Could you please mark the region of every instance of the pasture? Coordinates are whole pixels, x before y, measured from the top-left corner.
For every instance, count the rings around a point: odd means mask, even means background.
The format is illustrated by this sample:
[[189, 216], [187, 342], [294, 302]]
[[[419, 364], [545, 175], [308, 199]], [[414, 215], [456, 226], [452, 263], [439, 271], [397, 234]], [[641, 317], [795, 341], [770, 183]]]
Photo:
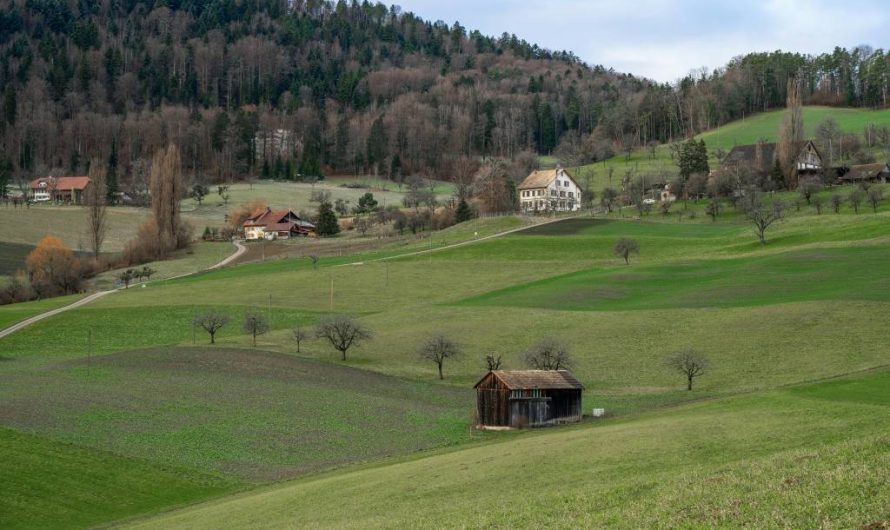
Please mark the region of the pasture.
[[[718, 219], [650, 215], [635, 221], [621, 216], [569, 219], [482, 241], [474, 240], [531, 222], [518, 216], [475, 220], [423, 239], [384, 242], [378, 247], [322, 257], [316, 268], [306, 259], [281, 259], [226, 268], [121, 291], [1, 339], [0, 425], [22, 435], [19, 452], [39, 454], [41, 444], [57, 444], [169, 471], [189, 484], [193, 477], [214, 477], [209, 489], [192, 488], [183, 498], [197, 500], [261, 485], [258, 489], [146, 522], [160, 526], [282, 524], [297, 517], [308, 526], [400, 526], [415, 516], [420, 526], [466, 526], [472, 520], [492, 526], [539, 525], [593, 526], [625, 521], [627, 526], [760, 526], [773, 508], [787, 512], [786, 526], [811, 526], [811, 502], [833, 486], [844, 492], [823, 513], [838, 526], [883, 515], [872, 502], [851, 503], [865, 489], [880, 494], [881, 470], [866, 465], [886, 452], [887, 428], [874, 419], [887, 411], [884, 371], [814, 387], [812, 382], [888, 366], [882, 316], [889, 310], [887, 205], [874, 214], [794, 212], [767, 233], [768, 245], [759, 245], [750, 227], [731, 209]], [[573, 356], [573, 371], [585, 385], [584, 409], [605, 407], [611, 418], [598, 423], [538, 433], [472, 433], [472, 386], [484, 371], [484, 355], [501, 355], [504, 368], [521, 368], [523, 351], [547, 335], [561, 338]], [[350, 313], [373, 332], [374, 338], [349, 350], [345, 363], [328, 343], [310, 338], [297, 353], [291, 330], [297, 326], [308, 330], [327, 313]], [[458, 340], [464, 355], [444, 363], [445, 381], [437, 381], [435, 364], [418, 359], [418, 345], [435, 332]], [[682, 376], [664, 365], [667, 355], [689, 346], [704, 352], [712, 365], [688, 393]], [[75, 527], [160, 511], [165, 501], [146, 497], [124, 509], [111, 497], [106, 519], [95, 519], [99, 506], [85, 507]], [[511, 498], [521, 495], [520, 469], [534, 474], [536, 488], [527, 505], [495, 510], [488, 473]], [[211, 348], [206, 335], [191, 325], [195, 313], [216, 308], [232, 317]], [[247, 310], [268, 316], [272, 328], [253, 344], [239, 324]], [[611, 250], [618, 237], [637, 238], [642, 248], [627, 267]], [[76, 492], [34, 491], [40, 506], [76, 506]], [[811, 485], [780, 498], [770, 493], [789, 476]], [[378, 490], [388, 490], [404, 501], [391, 510], [383, 510]], [[335, 500], [356, 513], [353, 519], [334, 507]], [[720, 485], [702, 493], [701, 481]], [[430, 506], [437, 492], [447, 504]], [[676, 492], [700, 492], [694, 501]], [[15, 521], [28, 510], [17, 504]], [[23, 479], [13, 487], [31, 492]], [[264, 486], [297, 477], [297, 482]], [[679, 499], [691, 508], [674, 509]], [[752, 504], [733, 505], [740, 496]]]
[[886, 517], [890, 485], [890, 429], [883, 420], [890, 411], [890, 378], [885, 370], [838, 382], [828, 382], [692, 405], [626, 420], [532, 433], [504, 441], [366, 469], [343, 470], [189, 508], [130, 525], [134, 528], [217, 528], [223, 525], [256, 528], [276, 528], [297, 525], [322, 528], [445, 527], [651, 528], [656, 527], [861, 527]]

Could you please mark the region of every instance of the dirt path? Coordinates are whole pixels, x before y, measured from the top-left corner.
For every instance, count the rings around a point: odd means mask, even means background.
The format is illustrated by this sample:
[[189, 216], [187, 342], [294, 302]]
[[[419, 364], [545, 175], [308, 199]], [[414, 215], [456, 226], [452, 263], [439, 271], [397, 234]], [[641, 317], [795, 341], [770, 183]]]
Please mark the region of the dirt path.
[[411, 256], [427, 254], [478, 243], [487, 240], [500, 237], [525, 230], [549, 224], [579, 217], [582, 215], [572, 215], [574, 216], [561, 217], [508, 230], [469, 240], [430, 249], [421, 250], [359, 262], [348, 263], [340, 266], [360, 265], [366, 263], [392, 260]]
[[[96, 292], [68, 305], [38, 314], [14, 324], [4, 329], [0, 330], [0, 339], [41, 320], [85, 305], [123, 288], [114, 289]], [[242, 255], [247, 249], [238, 241], [232, 241], [236, 247], [236, 251], [226, 258], [205, 270], [217, 269], [227, 265]], [[178, 276], [175, 278], [180, 278], [204, 271], [202, 270]], [[174, 279], [172, 278], [166, 278], [164, 280]]]

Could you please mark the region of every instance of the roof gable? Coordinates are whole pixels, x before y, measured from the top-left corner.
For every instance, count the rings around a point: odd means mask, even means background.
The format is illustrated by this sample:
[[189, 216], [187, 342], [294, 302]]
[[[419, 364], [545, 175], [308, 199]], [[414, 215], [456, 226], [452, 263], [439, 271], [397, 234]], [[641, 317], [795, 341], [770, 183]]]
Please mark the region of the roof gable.
[[474, 385], [475, 389], [490, 375], [500, 380], [507, 388], [516, 390], [527, 389], [583, 389], [583, 386], [568, 370], [496, 370], [488, 373]]
[[532, 171], [520, 184], [517, 189], [528, 189], [543, 188], [548, 186], [556, 179], [558, 175], [562, 176], [570, 180], [580, 189], [580, 187], [573, 177], [564, 169], [559, 167], [554, 169], [540, 170]]
[[[42, 188], [62, 191], [67, 190], [84, 190], [92, 182], [88, 176], [61, 176], [59, 177], [41, 177], [32, 181], [30, 185], [32, 189], [38, 189]], [[41, 187], [41, 183], [46, 184]]]

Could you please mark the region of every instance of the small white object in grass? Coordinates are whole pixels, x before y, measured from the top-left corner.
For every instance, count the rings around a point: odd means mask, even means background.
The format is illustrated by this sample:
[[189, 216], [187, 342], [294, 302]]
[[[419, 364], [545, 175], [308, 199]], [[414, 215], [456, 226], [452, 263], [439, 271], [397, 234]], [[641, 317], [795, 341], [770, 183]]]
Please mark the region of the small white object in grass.
[[146, 284], [141, 284], [143, 285], [140, 287], [145, 288], [148, 286]]
[[592, 411], [592, 416], [597, 418], [602, 417], [605, 415], [605, 409], [603, 408], [594, 408]]
[[474, 232], [474, 238], [478, 237], [478, 232]]

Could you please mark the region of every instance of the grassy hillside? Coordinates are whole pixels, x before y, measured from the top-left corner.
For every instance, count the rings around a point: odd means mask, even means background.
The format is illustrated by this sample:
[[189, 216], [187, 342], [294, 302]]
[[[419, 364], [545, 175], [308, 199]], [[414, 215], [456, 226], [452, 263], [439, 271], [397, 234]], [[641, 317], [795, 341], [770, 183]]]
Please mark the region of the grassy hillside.
[[[804, 207], [770, 229], [767, 245], [759, 245], [749, 226], [730, 209], [715, 222], [704, 216], [651, 215], [637, 222], [616, 212], [607, 218], [567, 220], [432, 253], [410, 254], [430, 248], [430, 240], [407, 241], [364, 253], [323, 258], [316, 269], [307, 259], [288, 259], [233, 267], [114, 293], [90, 305], [41, 322], [0, 341], [5, 360], [0, 367], [0, 425], [49, 441], [223, 479], [228, 489], [303, 475], [353, 463], [467, 443], [480, 445], [441, 455], [419, 474], [400, 474], [410, 462], [365, 472], [352, 468], [287, 487], [310, 491], [280, 498], [289, 507], [274, 513], [305, 515], [306, 499], [319, 497], [318, 485], [330, 479], [336, 490], [376, 498], [362, 488], [387, 488], [410, 500], [412, 483], [419, 502], [431, 495], [416, 478], [438, 485], [451, 508], [398, 507], [391, 519], [370, 504], [355, 504], [355, 526], [397, 526], [412, 511], [424, 526], [462, 525], [493, 502], [477, 488], [486, 472], [519, 488], [524, 482], [506, 472], [544, 461], [545, 448], [565, 448], [565, 472], [583, 486], [562, 490], [544, 468], [531, 469], [537, 493], [511, 515], [497, 510], [480, 519], [482, 525], [550, 525], [567, 508], [576, 527], [626, 520], [633, 526], [707, 525], [713, 521], [671, 511], [667, 500], [711, 476], [726, 476], [728, 486], [701, 501], [706, 513], [740, 497], [766, 503], [780, 463], [801, 449], [825, 456], [795, 465], [787, 473], [832, 484], [826, 470], [849, 465], [834, 484], [858, 495], [857, 476], [867, 485], [880, 478], [874, 470], [862, 471], [859, 455], [881, 454], [885, 433], [873, 415], [887, 405], [859, 403], [887, 378], [844, 386], [855, 399], [828, 400], [785, 387], [888, 365], [882, 316], [890, 309], [886, 269], [890, 204], [882, 204], [878, 213], [822, 213]], [[506, 368], [521, 368], [523, 351], [548, 334], [562, 338], [574, 358], [573, 371], [586, 386], [584, 409], [603, 406], [613, 418], [605, 423], [538, 434], [471, 433], [473, 384], [484, 371], [484, 355], [501, 355]], [[308, 340], [297, 355], [291, 332], [296, 325], [307, 329], [328, 312], [350, 312], [375, 333], [373, 339], [349, 351], [346, 363], [325, 341]], [[435, 364], [418, 360], [418, 344], [440, 331], [461, 342], [465, 355], [446, 362], [444, 383], [437, 380]], [[435, 236], [432, 249], [524, 225], [517, 217], [467, 222]], [[667, 355], [686, 347], [698, 348], [710, 358], [712, 366], [688, 393], [682, 377], [664, 366]], [[195, 313], [214, 307], [233, 318], [218, 334], [216, 348], [199, 347], [208, 337], [190, 325]], [[254, 348], [240, 326], [246, 310], [266, 313], [272, 326]], [[789, 526], [808, 526], [813, 514], [804, 506], [823, 489], [788, 498]], [[327, 490], [306, 525], [342, 525]], [[611, 253], [618, 237], [635, 237], [643, 248], [628, 267]], [[830, 509], [831, 520], [848, 527], [852, 517], [884, 516], [870, 503], [845, 510]], [[34, 492], [40, 503], [74, 503], [68, 492]], [[755, 527], [771, 514], [749, 507], [738, 520]], [[627, 506], [635, 501], [651, 503], [649, 512], [629, 514]], [[747, 474], [760, 477], [743, 497], [739, 489]], [[669, 407], [711, 398], [720, 400], [663, 413]], [[108, 521], [121, 515], [117, 500], [111, 498]], [[233, 509], [226, 517], [243, 524], [251, 522]], [[458, 478], [469, 482], [465, 493], [450, 486]], [[125, 513], [154, 513], [152, 504]], [[519, 445], [494, 450], [497, 440]], [[847, 445], [852, 432], [861, 445]], [[492, 470], [503, 456], [504, 471]]]
[[[630, 170], [636, 176], [642, 173], [675, 175], [677, 171], [676, 163], [672, 158], [668, 146], [660, 145], [652, 152], [648, 149], [638, 149], [629, 154], [621, 153], [605, 161], [576, 168], [569, 169], [583, 183], [589, 174], [593, 189], [597, 192], [608, 186], [620, 188], [621, 179]], [[754, 143], [760, 139], [776, 141], [778, 130], [783, 118], [784, 110], [777, 110], [753, 115], [744, 119], [735, 121], [696, 136], [696, 138], [705, 140], [710, 156], [711, 168], [717, 167], [718, 162], [713, 153], [719, 148], [729, 151], [735, 145]], [[863, 109], [808, 106], [803, 109], [804, 126], [808, 136], [812, 137], [817, 125], [827, 117], [833, 118], [844, 132], [862, 134], [866, 125], [890, 126], [890, 108], [876, 111]], [[545, 167], [555, 165], [556, 159], [544, 157], [541, 162]]]
[[133, 528], [216, 528], [223, 526], [259, 528], [307, 527], [340, 528], [410, 527], [415, 528], [473, 527], [624, 528], [682, 527], [860, 527], [890, 515], [890, 427], [882, 420], [890, 411], [890, 371], [850, 379], [689, 406], [634, 419], [530, 434], [508, 441], [370, 469], [334, 473], [188, 509], [129, 526]]
[[97, 451], [0, 427], [0, 456], [3, 462], [0, 473], [4, 493], [0, 498], [0, 527], [7, 529], [56, 528], [76, 528], [91, 527], [109, 520], [190, 503], [232, 491], [238, 484], [220, 477], [142, 460], [122, 457], [109, 452]]

